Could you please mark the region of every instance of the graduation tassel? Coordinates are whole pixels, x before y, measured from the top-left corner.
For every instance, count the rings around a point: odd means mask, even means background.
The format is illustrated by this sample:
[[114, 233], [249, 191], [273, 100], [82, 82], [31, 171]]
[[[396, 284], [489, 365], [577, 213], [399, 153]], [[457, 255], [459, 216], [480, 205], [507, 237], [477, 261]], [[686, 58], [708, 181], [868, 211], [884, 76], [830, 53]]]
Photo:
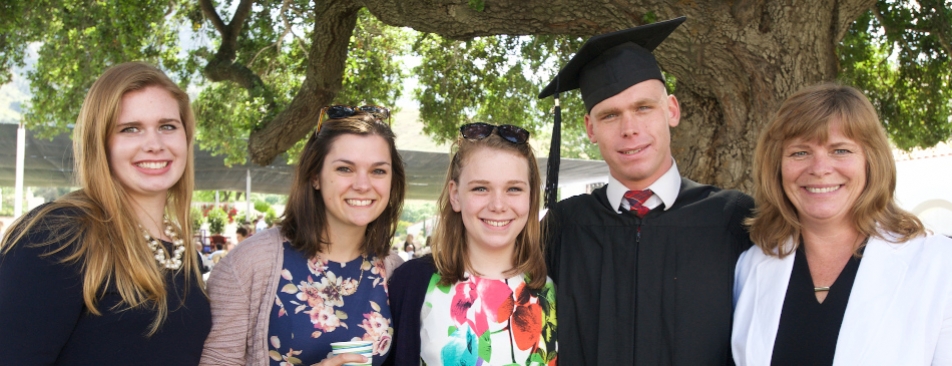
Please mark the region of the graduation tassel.
[[554, 95], [554, 123], [549, 153], [549, 157], [547, 161], [547, 173], [544, 194], [544, 207], [548, 209], [554, 206], [558, 200], [557, 198], [558, 192], [558, 178], [560, 163], [561, 118], [561, 113], [559, 93], [557, 91]]

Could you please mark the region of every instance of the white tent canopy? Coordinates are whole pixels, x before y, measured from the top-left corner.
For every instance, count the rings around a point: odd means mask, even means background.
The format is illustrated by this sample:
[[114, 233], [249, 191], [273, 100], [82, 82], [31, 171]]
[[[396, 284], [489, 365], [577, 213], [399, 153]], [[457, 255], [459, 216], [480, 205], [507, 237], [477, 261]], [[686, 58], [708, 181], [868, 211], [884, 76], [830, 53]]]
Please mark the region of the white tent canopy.
[[[206, 190], [246, 191], [249, 177], [252, 192], [279, 194], [287, 194], [294, 171], [294, 165], [287, 165], [285, 160], [280, 157], [267, 166], [248, 164], [226, 167], [222, 156], [212, 156], [208, 150], [196, 149], [195, 158], [196, 179], [195, 190]], [[73, 167], [72, 142], [69, 134], [62, 134], [51, 140], [40, 139], [28, 130], [26, 138], [23, 184], [31, 187], [72, 186], [72, 173]], [[449, 158], [447, 153], [400, 150], [406, 168], [408, 184], [407, 199], [436, 200], [442, 187]], [[608, 166], [602, 161], [561, 159], [559, 185], [607, 182]], [[16, 176], [16, 124], [0, 124], [0, 186], [13, 186]], [[538, 163], [543, 171], [546, 166], [546, 158], [539, 158]]]

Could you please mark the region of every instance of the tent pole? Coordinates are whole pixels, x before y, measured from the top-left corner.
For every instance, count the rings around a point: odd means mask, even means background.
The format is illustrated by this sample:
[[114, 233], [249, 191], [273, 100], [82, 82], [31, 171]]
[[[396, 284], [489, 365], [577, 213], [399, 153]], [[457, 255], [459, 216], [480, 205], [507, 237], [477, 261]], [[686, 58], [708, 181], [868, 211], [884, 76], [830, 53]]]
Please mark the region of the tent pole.
[[17, 218], [23, 213], [23, 200], [24, 196], [23, 192], [25, 147], [25, 141], [26, 133], [24, 125], [21, 121], [17, 131], [16, 169], [15, 184], [14, 213], [14, 217]]
[[[251, 192], [251, 187], [252, 181], [250, 168], [246, 170], [246, 211], [245, 215], [246, 221], [251, 222], [252, 212], [252, 205], [250, 196]], [[245, 223], [241, 223], [242, 225]]]

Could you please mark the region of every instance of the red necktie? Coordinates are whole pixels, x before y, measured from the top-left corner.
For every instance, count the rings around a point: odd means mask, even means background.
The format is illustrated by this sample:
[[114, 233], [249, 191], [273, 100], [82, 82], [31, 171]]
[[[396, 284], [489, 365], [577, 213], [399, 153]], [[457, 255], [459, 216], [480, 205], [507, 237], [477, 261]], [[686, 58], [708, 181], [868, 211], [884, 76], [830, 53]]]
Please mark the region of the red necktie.
[[636, 214], [640, 218], [644, 217], [650, 210], [650, 209], [642, 204], [651, 197], [653, 193], [650, 189], [645, 190], [631, 190], [625, 193], [624, 197], [629, 203], [630, 207], [630, 211]]

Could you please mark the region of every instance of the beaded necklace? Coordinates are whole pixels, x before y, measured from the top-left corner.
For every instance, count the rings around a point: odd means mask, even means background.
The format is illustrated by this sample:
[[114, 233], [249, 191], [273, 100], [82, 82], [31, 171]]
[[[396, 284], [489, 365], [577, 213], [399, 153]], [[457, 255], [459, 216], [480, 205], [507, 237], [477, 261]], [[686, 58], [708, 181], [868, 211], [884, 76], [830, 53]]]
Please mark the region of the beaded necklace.
[[166, 252], [165, 246], [156, 239], [151, 236], [150, 233], [140, 226], [139, 227], [144, 232], [144, 237], [154, 254], [154, 257], [159, 266], [168, 269], [176, 270], [180, 268], [182, 264], [182, 259], [185, 249], [183, 240], [179, 238], [167, 216], [163, 218], [164, 232], [173, 244], [174, 250], [173, 255], [170, 257]]

